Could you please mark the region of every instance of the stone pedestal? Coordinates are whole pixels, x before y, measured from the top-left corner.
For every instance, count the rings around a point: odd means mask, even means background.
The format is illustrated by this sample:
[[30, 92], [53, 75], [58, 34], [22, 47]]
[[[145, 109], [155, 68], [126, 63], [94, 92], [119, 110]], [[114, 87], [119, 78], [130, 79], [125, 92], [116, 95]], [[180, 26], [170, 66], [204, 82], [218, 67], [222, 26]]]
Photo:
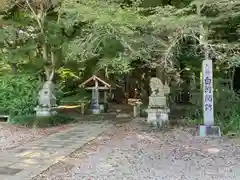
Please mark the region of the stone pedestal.
[[36, 116], [41, 116], [39, 117], [44, 116], [50, 116], [55, 115], [58, 113], [54, 110], [56, 109], [52, 107], [38, 107], [40, 106], [36, 107], [34, 110], [36, 111]]
[[160, 107], [160, 108], [164, 107], [162, 108], [166, 107], [166, 97], [164, 96], [160, 97], [162, 96], [150, 96], [149, 99], [149, 107], [153, 108], [157, 107], [156, 108]]
[[161, 127], [165, 124], [168, 124], [169, 120], [169, 118], [168, 113], [171, 111], [167, 108], [150, 108], [145, 111], [148, 113], [147, 122], [151, 124], [157, 125], [157, 126]]
[[164, 95], [160, 96], [155, 95], [151, 95], [149, 98], [149, 106], [147, 110], [145, 111], [148, 113], [147, 122], [151, 124], [153, 124], [161, 128], [162, 127], [167, 124], [168, 124], [169, 120], [168, 114], [170, 111], [168, 107], [167, 109], [166, 101], [166, 97]]
[[212, 126], [200, 125], [199, 127], [198, 125], [196, 136], [205, 137], [221, 137], [221, 131], [219, 126]]

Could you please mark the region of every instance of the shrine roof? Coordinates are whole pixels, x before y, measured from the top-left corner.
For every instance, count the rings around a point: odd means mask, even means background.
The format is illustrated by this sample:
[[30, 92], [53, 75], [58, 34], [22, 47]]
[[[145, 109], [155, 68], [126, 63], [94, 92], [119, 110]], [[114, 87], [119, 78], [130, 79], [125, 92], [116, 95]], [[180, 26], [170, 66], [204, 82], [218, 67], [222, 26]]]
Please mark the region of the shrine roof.
[[99, 82], [99, 87], [104, 87], [108, 89], [113, 88], [115, 88], [116, 84], [111, 81], [99, 76], [94, 75], [92, 76], [79, 85], [79, 87], [93, 87], [95, 86], [94, 82], [97, 81]]

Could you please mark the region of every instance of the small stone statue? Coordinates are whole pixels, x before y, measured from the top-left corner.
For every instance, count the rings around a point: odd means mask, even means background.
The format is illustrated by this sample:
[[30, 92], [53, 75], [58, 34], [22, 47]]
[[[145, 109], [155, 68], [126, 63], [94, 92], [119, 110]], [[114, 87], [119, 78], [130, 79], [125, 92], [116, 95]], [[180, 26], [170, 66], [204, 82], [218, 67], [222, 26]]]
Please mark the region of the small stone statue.
[[152, 79], [151, 77], [150, 84], [151, 92], [152, 92], [151, 96], [165, 96], [163, 95], [169, 94], [170, 89], [168, 85], [167, 84], [163, 85], [162, 81], [158, 78], [157, 77], [153, 77]]
[[162, 82], [159, 78], [153, 77], [152, 79], [151, 77], [150, 84], [151, 92], [152, 92], [151, 96], [162, 96], [164, 95], [162, 89], [163, 91], [163, 87], [164, 87]]
[[39, 92], [38, 105], [42, 107], [55, 107], [56, 105], [56, 96], [55, 98], [53, 91], [54, 93], [54, 83], [53, 85], [52, 81], [46, 81], [43, 86], [43, 87]]

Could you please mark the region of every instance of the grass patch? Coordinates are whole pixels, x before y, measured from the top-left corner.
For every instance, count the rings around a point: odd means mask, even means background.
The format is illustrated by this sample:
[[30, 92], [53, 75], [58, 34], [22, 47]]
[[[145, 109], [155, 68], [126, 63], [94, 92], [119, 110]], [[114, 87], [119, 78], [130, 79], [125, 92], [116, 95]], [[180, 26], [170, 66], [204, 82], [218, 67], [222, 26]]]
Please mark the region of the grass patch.
[[60, 105], [78, 105], [82, 103], [82, 102], [87, 103], [90, 101], [91, 97], [91, 93], [86, 92], [85, 90], [82, 90], [73, 95], [63, 97], [60, 102]]
[[203, 120], [204, 119], [193, 119], [187, 118], [189, 119], [185, 119], [184, 122], [185, 123], [188, 125], [202, 125], [204, 123]]
[[56, 115], [55, 115], [47, 117], [38, 117], [34, 115], [24, 116], [15, 116], [17, 117], [10, 118], [9, 123], [14, 124], [15, 124], [31, 128], [34, 127], [41, 128], [52, 127], [64, 124], [68, 124], [75, 121], [75, 119], [69, 116], [67, 116], [62, 114], [58, 114]]
[[[220, 78], [214, 80], [215, 83], [214, 86], [217, 91], [214, 94], [214, 125], [219, 126], [221, 130], [222, 134], [229, 136], [239, 136], [240, 134], [240, 96], [227, 86], [223, 85], [224, 80]], [[185, 114], [184, 115], [186, 124], [195, 125], [197, 125], [204, 124], [203, 119], [203, 106], [202, 93], [203, 92], [199, 91], [195, 93], [195, 98], [197, 101], [192, 105], [188, 107], [184, 110]]]
[[[214, 124], [215, 126], [219, 126], [222, 133], [227, 136], [231, 137], [235, 137], [240, 135], [240, 114], [236, 113], [233, 112], [233, 114], [224, 120], [219, 118], [217, 115], [214, 120]], [[203, 119], [193, 119], [187, 118], [189, 119], [185, 119], [184, 121], [186, 124], [187, 125], [203, 125], [204, 123]]]

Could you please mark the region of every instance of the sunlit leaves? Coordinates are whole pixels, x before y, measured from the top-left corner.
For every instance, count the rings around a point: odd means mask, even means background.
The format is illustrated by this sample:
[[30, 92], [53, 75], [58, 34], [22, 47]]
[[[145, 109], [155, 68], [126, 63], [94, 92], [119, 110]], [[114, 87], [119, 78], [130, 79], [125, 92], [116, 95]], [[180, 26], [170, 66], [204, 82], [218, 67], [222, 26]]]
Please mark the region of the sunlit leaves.
[[[121, 63], [118, 59], [126, 59], [130, 60], [139, 58], [144, 60], [146, 59], [150, 59], [152, 52], [164, 46], [164, 41], [159, 38], [159, 34], [154, 34], [153, 28], [160, 28], [155, 25], [151, 18], [141, 15], [141, 8], [135, 6], [122, 8], [119, 4], [101, 0], [99, 1], [93, 0], [87, 1], [79, 0], [81, 1], [72, 0], [64, 2], [61, 11], [65, 13], [62, 20], [67, 24], [68, 20], [70, 20], [70, 24], [74, 21], [86, 21], [91, 25], [85, 36], [78, 35], [80, 36], [72, 42], [68, 47], [73, 51], [68, 51], [70, 58], [78, 57], [82, 61], [86, 60], [90, 58], [100, 56], [108, 53], [107, 47], [105, 43], [107, 39], [116, 39], [120, 43], [123, 48], [123, 51], [116, 50], [115, 56], [111, 58], [117, 62], [115, 63]], [[103, 48], [105, 52], [102, 52]]]

